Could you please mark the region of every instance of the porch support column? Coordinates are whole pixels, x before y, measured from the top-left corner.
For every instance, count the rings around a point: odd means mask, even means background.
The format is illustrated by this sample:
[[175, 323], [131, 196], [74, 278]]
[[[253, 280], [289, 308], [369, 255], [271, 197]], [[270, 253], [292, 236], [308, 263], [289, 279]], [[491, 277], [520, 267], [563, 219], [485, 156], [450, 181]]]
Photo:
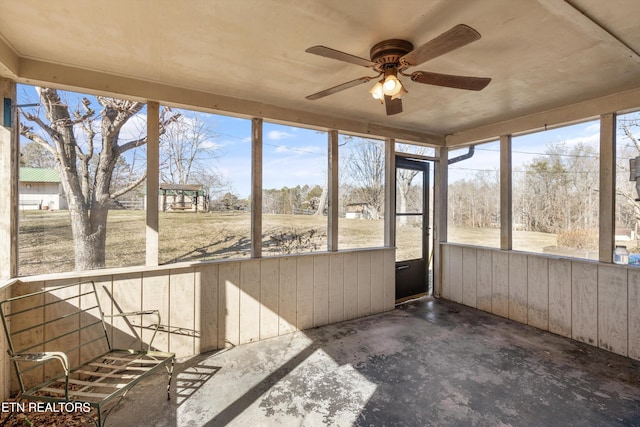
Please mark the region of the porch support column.
[[396, 243], [395, 214], [395, 139], [387, 139], [385, 143], [385, 197], [384, 201], [385, 205], [384, 218], [384, 247], [395, 247]]
[[262, 159], [262, 144], [263, 120], [260, 118], [252, 118], [252, 156], [251, 161], [252, 165], [251, 174], [251, 246], [251, 258], [261, 258], [262, 254]]
[[615, 244], [615, 184], [616, 178], [615, 174], [616, 170], [616, 113], [608, 113], [600, 116], [600, 166], [599, 202], [600, 206], [599, 225], [599, 261], [604, 262], [611, 263], [613, 259], [613, 252]]
[[436, 150], [436, 155], [440, 160], [435, 163], [434, 186], [434, 255], [433, 259], [434, 279], [434, 288], [433, 293], [435, 297], [440, 297], [442, 293], [442, 271], [441, 244], [447, 242], [448, 206], [448, 147], [442, 147]]
[[18, 129], [17, 116], [15, 108], [16, 103], [16, 85], [14, 81], [0, 77], [0, 196], [3, 200], [0, 204], [0, 280], [16, 277], [18, 272], [18, 203], [19, 157]]
[[338, 200], [339, 183], [338, 174], [338, 148], [339, 134], [337, 130], [330, 130], [328, 134], [328, 180], [327, 184], [328, 194], [328, 209], [327, 238], [328, 251], [338, 251], [338, 223], [339, 219]]
[[501, 227], [500, 248], [504, 250], [512, 250], [512, 236], [513, 232], [512, 221], [513, 218], [512, 211], [512, 139], [511, 135], [504, 135], [500, 137], [500, 219]]
[[146, 189], [146, 266], [155, 266], [159, 265], [159, 102], [148, 102], [147, 107], [147, 166]]

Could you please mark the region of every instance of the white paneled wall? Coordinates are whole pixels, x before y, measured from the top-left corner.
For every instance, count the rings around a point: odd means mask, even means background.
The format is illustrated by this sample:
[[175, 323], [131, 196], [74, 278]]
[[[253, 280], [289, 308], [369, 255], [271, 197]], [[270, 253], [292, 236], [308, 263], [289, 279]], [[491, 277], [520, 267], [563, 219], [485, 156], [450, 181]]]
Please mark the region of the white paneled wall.
[[[97, 286], [103, 311], [107, 314], [157, 308], [161, 316], [161, 331], [155, 339], [154, 346], [162, 350], [174, 351], [180, 358], [202, 352], [255, 341], [394, 309], [395, 298], [395, 250], [391, 248], [376, 249], [297, 255], [281, 257], [201, 263], [184, 266], [176, 265], [153, 268], [149, 267], [131, 268], [116, 274], [107, 272], [89, 277], [78, 277], [68, 274], [50, 280], [20, 281], [4, 290], [15, 295], [48, 287], [86, 280], [94, 280]], [[116, 345], [129, 345], [133, 335], [147, 342], [151, 332], [135, 320], [133, 328], [123, 319], [115, 318], [109, 332]]]
[[442, 263], [443, 271], [442, 294], [445, 298], [595, 346], [635, 359], [640, 360], [640, 268], [494, 249], [451, 244], [442, 244]]

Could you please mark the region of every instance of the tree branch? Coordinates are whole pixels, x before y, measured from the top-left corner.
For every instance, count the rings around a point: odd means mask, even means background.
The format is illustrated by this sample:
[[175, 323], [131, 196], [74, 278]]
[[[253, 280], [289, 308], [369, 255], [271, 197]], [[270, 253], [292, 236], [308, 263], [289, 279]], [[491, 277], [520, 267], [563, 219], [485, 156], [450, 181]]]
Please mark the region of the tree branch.
[[144, 182], [147, 176], [147, 172], [145, 171], [141, 176], [141, 177], [127, 186], [114, 192], [109, 195], [110, 199], [114, 199], [134, 189], [139, 186], [142, 182]]

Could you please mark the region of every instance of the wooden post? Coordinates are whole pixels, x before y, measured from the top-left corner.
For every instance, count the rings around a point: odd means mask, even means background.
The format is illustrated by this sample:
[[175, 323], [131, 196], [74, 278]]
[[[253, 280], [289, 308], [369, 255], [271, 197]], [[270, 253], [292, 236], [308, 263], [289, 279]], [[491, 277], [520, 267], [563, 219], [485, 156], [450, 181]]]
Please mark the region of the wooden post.
[[504, 135], [500, 137], [500, 217], [501, 229], [500, 248], [504, 250], [511, 250], [512, 248], [512, 166], [512, 140], [511, 135]]
[[0, 118], [0, 196], [3, 200], [0, 204], [0, 280], [9, 279], [18, 275], [18, 191], [19, 169], [18, 117], [15, 110], [16, 100], [16, 85], [14, 81], [0, 77]]
[[442, 147], [436, 150], [436, 155], [440, 160], [435, 164], [434, 185], [434, 231], [433, 235], [434, 245], [433, 272], [434, 283], [433, 296], [440, 297], [442, 293], [442, 269], [441, 244], [447, 242], [447, 227], [448, 223], [447, 219], [448, 211], [448, 147]]
[[385, 197], [384, 201], [385, 205], [384, 218], [384, 247], [395, 247], [396, 243], [395, 214], [395, 139], [387, 139], [385, 142]]
[[148, 102], [147, 107], [147, 167], [146, 190], [146, 266], [155, 266], [159, 265], [159, 102]]
[[615, 244], [615, 216], [616, 150], [616, 113], [609, 113], [601, 116], [600, 121], [600, 169], [599, 202], [600, 206], [599, 225], [599, 261], [610, 263], [613, 261], [613, 252]]
[[339, 163], [338, 162], [338, 148], [339, 134], [337, 130], [330, 130], [328, 134], [328, 201], [327, 246], [328, 251], [338, 251], [338, 223], [339, 219], [338, 200], [339, 183], [338, 174]]
[[261, 258], [262, 254], [262, 159], [262, 142], [263, 120], [255, 117], [252, 121], [252, 158], [251, 183], [252, 187], [251, 196], [251, 256], [254, 258]]

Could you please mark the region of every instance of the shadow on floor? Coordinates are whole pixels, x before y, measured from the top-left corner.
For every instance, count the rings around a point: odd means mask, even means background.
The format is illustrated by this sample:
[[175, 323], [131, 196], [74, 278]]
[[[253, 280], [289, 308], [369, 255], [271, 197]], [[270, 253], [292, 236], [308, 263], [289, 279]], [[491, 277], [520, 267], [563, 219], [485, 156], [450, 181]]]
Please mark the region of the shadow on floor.
[[522, 426], [640, 426], [640, 362], [623, 357], [458, 304], [430, 298], [425, 298], [396, 307], [394, 311], [284, 336], [195, 357], [176, 365], [171, 402], [164, 393], [164, 377], [160, 375], [135, 387], [107, 420], [107, 425], [187, 426], [248, 425], [277, 426], [286, 425], [487, 426], [505, 425]]

